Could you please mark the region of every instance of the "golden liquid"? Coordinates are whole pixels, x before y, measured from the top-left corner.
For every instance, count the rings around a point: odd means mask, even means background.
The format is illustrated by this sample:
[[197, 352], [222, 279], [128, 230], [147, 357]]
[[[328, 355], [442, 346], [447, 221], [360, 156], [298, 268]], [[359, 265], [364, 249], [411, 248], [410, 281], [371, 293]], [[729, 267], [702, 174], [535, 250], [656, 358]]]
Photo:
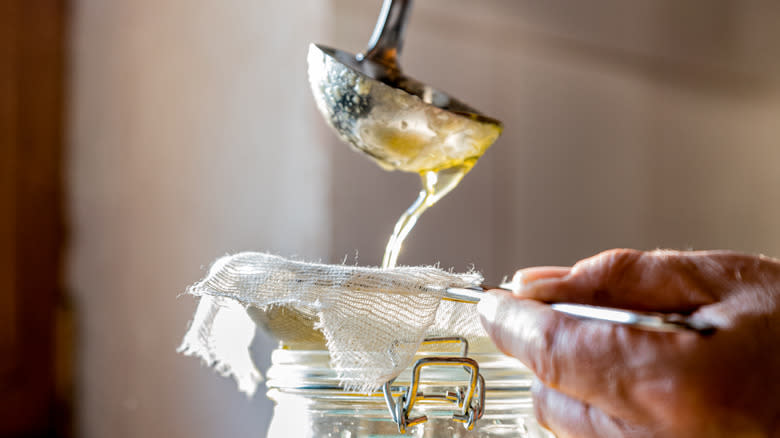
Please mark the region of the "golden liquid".
[[417, 198], [407, 210], [401, 215], [387, 244], [382, 263], [383, 268], [395, 267], [404, 241], [423, 213], [456, 187], [463, 177], [476, 163], [477, 157], [454, 166], [437, 171], [432, 170], [420, 172], [423, 187]]
[[466, 162], [476, 160], [493, 144], [500, 134], [502, 129], [498, 124], [450, 115], [439, 114], [423, 120], [405, 119], [401, 117], [390, 122], [373, 120], [362, 122], [360, 130], [364, 142], [358, 147], [385, 170], [398, 170], [423, 174], [429, 171], [437, 171], [462, 166]]

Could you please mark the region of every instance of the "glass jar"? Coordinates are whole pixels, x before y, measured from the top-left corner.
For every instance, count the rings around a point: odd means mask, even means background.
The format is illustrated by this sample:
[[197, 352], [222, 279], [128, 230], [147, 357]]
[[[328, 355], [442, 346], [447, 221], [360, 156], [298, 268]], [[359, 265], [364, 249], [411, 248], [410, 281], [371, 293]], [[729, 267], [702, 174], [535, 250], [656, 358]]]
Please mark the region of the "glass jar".
[[[412, 406], [410, 417], [418, 418], [424, 415], [428, 419], [424, 423], [408, 427], [405, 435], [400, 432], [381, 391], [369, 395], [345, 392], [338, 385], [339, 381], [334, 370], [329, 365], [328, 351], [322, 350], [293, 350], [282, 347], [272, 353], [272, 364], [267, 374], [268, 395], [276, 404], [268, 436], [272, 438], [303, 437], [330, 437], [337, 438], [405, 436], [422, 437], [496, 437], [547, 438], [554, 436], [540, 427], [534, 418], [530, 390], [532, 375], [520, 362], [495, 351], [479, 352], [468, 355], [479, 365], [479, 372], [484, 378], [485, 405], [482, 417], [474, 423], [472, 430], [453, 420], [453, 414], [459, 414], [458, 405], [452, 399], [470, 378], [463, 366], [430, 366], [420, 372], [418, 393], [433, 394], [450, 394], [450, 401], [443, 397], [426, 397]], [[399, 396], [411, 385], [412, 367], [408, 367], [389, 387], [394, 396]], [[423, 353], [419, 357], [441, 356], [441, 353]]]

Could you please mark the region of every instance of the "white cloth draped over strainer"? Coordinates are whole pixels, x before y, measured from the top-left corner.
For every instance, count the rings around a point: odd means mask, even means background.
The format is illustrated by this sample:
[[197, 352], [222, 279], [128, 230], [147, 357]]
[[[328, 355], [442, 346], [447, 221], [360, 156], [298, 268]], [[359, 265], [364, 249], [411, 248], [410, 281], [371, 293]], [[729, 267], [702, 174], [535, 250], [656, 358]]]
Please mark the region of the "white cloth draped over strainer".
[[462, 274], [448, 272], [435, 267], [399, 267], [387, 269], [344, 265], [328, 265], [294, 261], [270, 254], [248, 252], [219, 258], [212, 266], [207, 276], [187, 289], [188, 293], [200, 297], [200, 302], [179, 351], [200, 357], [223, 375], [233, 375], [241, 391], [253, 394], [261, 377], [252, 361], [249, 350], [256, 326], [246, 310], [270, 311], [280, 306], [311, 319], [312, 326], [324, 335], [332, 366], [345, 389], [363, 392], [375, 391], [410, 365], [423, 339], [429, 336], [462, 336], [468, 338], [485, 338], [474, 305], [441, 300], [447, 287], [474, 287], [482, 282], [482, 276], [474, 272]]

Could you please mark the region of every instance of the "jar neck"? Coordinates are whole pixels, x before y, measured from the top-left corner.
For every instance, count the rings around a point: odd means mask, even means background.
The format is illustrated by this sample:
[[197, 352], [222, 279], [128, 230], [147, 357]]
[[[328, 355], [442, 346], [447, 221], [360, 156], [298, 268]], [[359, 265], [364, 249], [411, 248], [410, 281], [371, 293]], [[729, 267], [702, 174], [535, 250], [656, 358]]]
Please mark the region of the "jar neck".
[[[270, 398], [275, 400], [289, 396], [306, 398], [313, 402], [320, 399], [329, 401], [347, 401], [351, 403], [384, 404], [382, 391], [366, 394], [344, 391], [339, 385], [339, 379], [335, 370], [330, 367], [330, 359], [327, 350], [292, 350], [280, 348], [272, 352], [272, 365], [266, 375]], [[533, 375], [522, 363], [499, 352], [481, 352], [468, 355], [479, 364], [479, 373], [485, 378], [486, 398], [486, 408], [498, 407], [507, 403], [528, 403], [530, 399], [530, 391]], [[427, 393], [434, 393], [451, 391], [463, 385], [468, 375], [462, 367], [432, 367], [424, 371], [420, 376], [420, 391]], [[398, 393], [412, 382], [412, 367], [410, 366], [395, 379], [391, 386], [394, 393]], [[443, 353], [423, 352], [418, 357], [428, 357]]]

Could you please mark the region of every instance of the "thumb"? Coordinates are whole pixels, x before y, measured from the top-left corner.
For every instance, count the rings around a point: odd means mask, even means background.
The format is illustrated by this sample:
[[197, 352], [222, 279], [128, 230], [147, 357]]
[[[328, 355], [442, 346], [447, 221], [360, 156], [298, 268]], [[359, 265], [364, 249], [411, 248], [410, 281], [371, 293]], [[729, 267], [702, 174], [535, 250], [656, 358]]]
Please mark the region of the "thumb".
[[[647, 252], [623, 249], [617, 249], [604, 252], [578, 262], [565, 276], [546, 276], [530, 281], [512, 282], [516, 296], [548, 302], [569, 302], [659, 312], [690, 312], [702, 306], [716, 302], [720, 296], [719, 288], [713, 278], [718, 276], [719, 266], [716, 260], [697, 253], [666, 251]], [[538, 277], [532, 270], [529, 277], [524, 270], [515, 275], [525, 279]]]

